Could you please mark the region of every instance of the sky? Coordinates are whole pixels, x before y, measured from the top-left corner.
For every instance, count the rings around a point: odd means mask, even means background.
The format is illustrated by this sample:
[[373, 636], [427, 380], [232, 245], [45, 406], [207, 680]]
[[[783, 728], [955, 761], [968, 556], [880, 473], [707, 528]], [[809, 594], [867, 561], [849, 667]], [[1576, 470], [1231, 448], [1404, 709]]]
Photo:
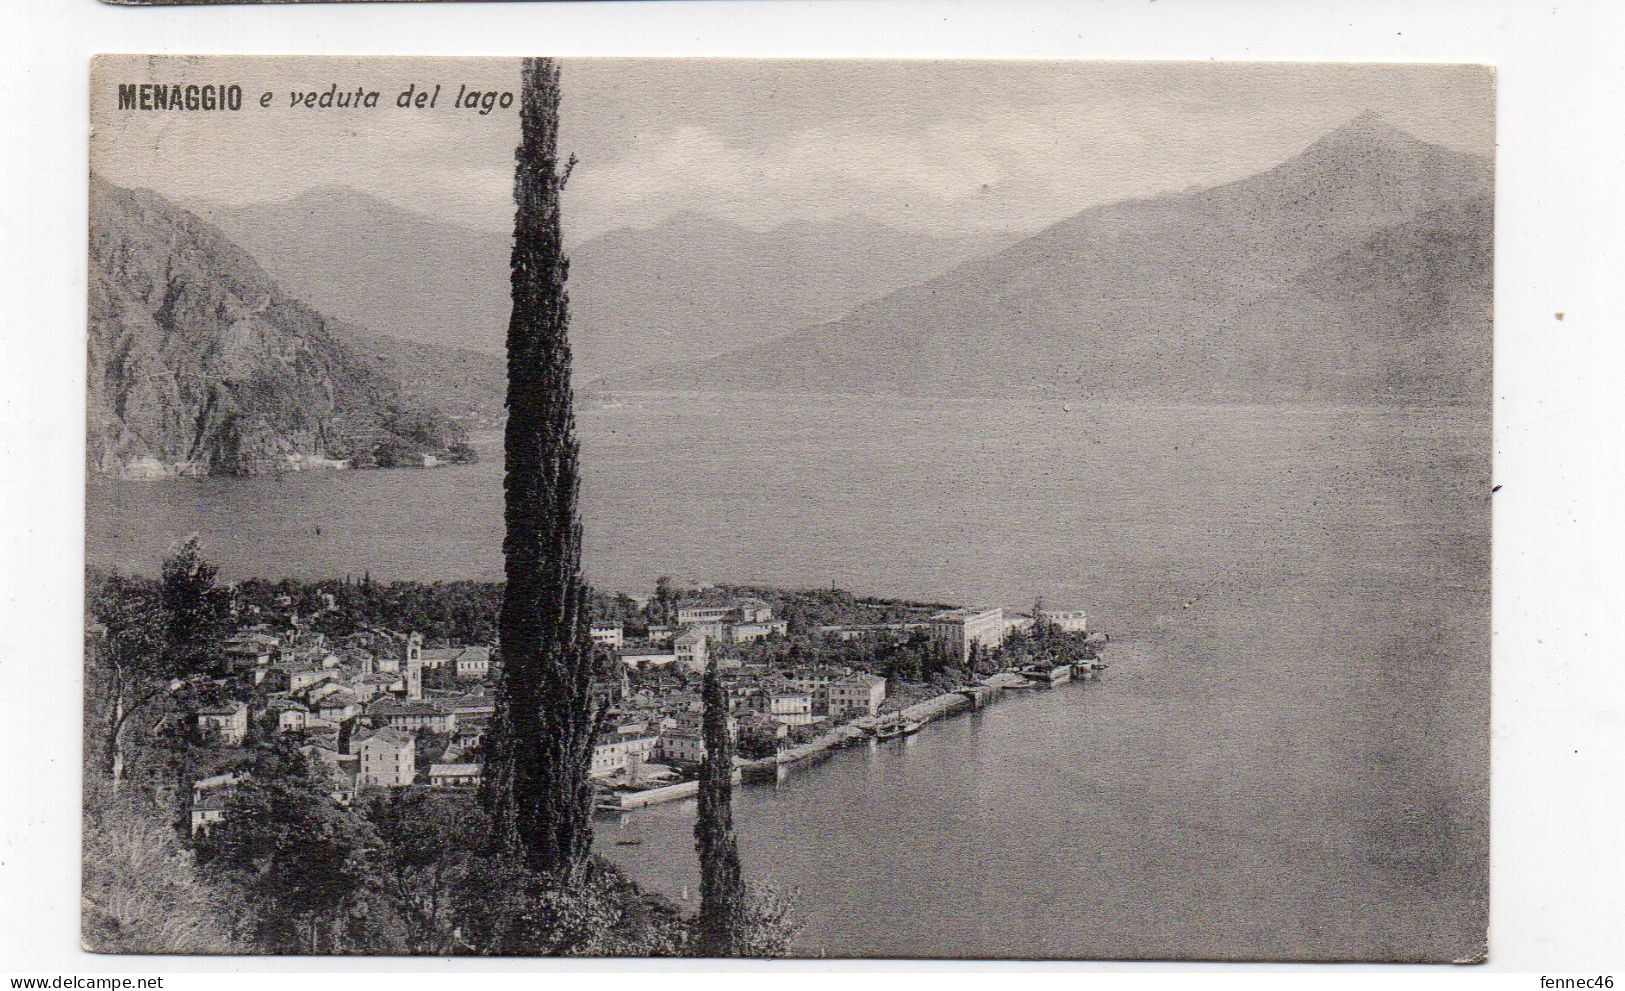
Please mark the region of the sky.
[[[650, 228], [673, 214], [696, 212], [759, 230], [853, 215], [922, 235], [1033, 230], [1094, 205], [1228, 181], [1274, 166], [1366, 109], [1424, 140], [1486, 156], [1493, 155], [1493, 75], [1484, 66], [1239, 63], [585, 59], [562, 63], [561, 151], [578, 159], [564, 202], [567, 235], [575, 241], [619, 228]], [[458, 89], [516, 92], [519, 71], [515, 60], [174, 57], [107, 56], [98, 60], [92, 90], [92, 167], [113, 182], [152, 189], [185, 203], [242, 204], [288, 200], [314, 187], [348, 186], [439, 220], [493, 232], [509, 228], [517, 107], [485, 113], [450, 106]], [[117, 111], [118, 82], [237, 83], [244, 91], [244, 109], [234, 113]], [[325, 92], [335, 83], [340, 91], [377, 90], [375, 109], [291, 109], [289, 92]], [[420, 89], [440, 83], [436, 109], [399, 109], [395, 98], [410, 84]]]

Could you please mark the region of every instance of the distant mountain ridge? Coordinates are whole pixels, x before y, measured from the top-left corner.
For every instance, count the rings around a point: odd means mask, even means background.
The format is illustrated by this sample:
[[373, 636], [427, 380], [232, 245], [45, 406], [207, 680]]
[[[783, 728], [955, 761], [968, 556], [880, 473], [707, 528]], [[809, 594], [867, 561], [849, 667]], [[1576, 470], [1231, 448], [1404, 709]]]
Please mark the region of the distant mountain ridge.
[[[571, 260], [572, 339], [579, 382], [667, 361], [675, 355], [708, 356], [730, 351], [796, 327], [840, 317], [856, 305], [1014, 240], [1014, 235], [939, 237], [909, 234], [853, 216], [759, 232], [700, 214], [676, 214], [649, 228], [625, 228], [567, 245]], [[205, 205], [198, 210], [263, 263], [273, 276], [325, 312], [403, 339], [503, 355], [509, 314], [508, 279], [510, 237], [431, 219], [350, 188], [312, 189], [290, 201], [238, 207]]]
[[154, 192], [124, 189], [93, 175], [90, 196], [87, 461], [92, 471], [133, 476], [250, 474], [348, 462], [389, 466], [435, 457], [465, 457], [466, 429], [433, 405], [414, 398], [374, 360], [358, 352], [345, 339], [346, 327], [286, 292], [244, 251], [215, 227]]
[[1026, 394], [1234, 401], [1431, 401], [1488, 403], [1490, 369], [1491, 167], [1481, 158], [1423, 142], [1365, 113], [1273, 169], [1236, 182], [1188, 193], [1094, 207], [989, 256], [972, 259], [945, 273], [861, 306], [844, 317], [703, 362], [675, 362], [610, 387], [948, 395]]

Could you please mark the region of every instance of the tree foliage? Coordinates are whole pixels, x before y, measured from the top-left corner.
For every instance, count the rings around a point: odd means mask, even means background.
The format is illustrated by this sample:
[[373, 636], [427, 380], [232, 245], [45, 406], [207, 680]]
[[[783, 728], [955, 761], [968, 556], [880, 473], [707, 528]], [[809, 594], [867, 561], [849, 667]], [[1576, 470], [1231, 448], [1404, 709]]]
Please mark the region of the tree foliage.
[[192, 681], [202, 680], [220, 660], [230, 621], [230, 595], [215, 584], [215, 568], [203, 559], [198, 539], [193, 535], [164, 561], [160, 582], [114, 574], [95, 582], [89, 596], [86, 652], [91, 675], [87, 680], [87, 705], [101, 709], [96, 745], [101, 770], [117, 785], [123, 781], [128, 751], [127, 740], [133, 724], [146, 718], [154, 704]]
[[531, 870], [568, 881], [581, 873], [590, 850], [592, 788], [588, 775], [597, 723], [591, 696], [593, 657], [580, 559], [582, 533], [578, 515], [579, 451], [573, 406], [566, 261], [560, 222], [560, 195], [570, 167], [558, 168], [557, 141], [560, 90], [558, 68], [551, 59], [525, 59], [522, 69], [521, 142], [516, 153], [516, 221], [511, 263], [512, 314], [508, 334], [508, 417], [505, 429], [505, 593], [499, 621], [503, 657], [484, 780], [485, 798], [499, 845], [523, 854]]
[[474, 863], [458, 896], [458, 952], [482, 955], [665, 956], [681, 954], [687, 944], [688, 930], [676, 910], [663, 900], [645, 895], [602, 858], [589, 858], [571, 881], [563, 883], [556, 874], [533, 871], [523, 860], [485, 852]]
[[242, 913], [238, 925], [253, 942], [270, 953], [356, 952], [373, 942], [363, 935], [351, 933], [352, 910], [364, 906], [371, 867], [367, 858], [380, 841], [369, 823], [357, 811], [335, 804], [326, 768], [310, 761], [290, 745], [279, 743], [257, 754], [249, 779], [238, 786], [226, 803], [225, 818], [198, 845], [200, 858], [211, 876], [237, 893]]
[[732, 820], [732, 778], [734, 769], [733, 746], [728, 726], [729, 710], [727, 695], [721, 683], [717, 658], [708, 660], [701, 693], [703, 702], [702, 729], [705, 751], [701, 766], [697, 816], [694, 830], [701, 871], [701, 906], [697, 923], [697, 953], [707, 956], [739, 956], [744, 923], [745, 905], [744, 883]]
[[483, 883], [475, 869], [479, 844], [489, 825], [482, 808], [468, 796], [411, 789], [376, 795], [364, 810], [380, 841], [373, 865], [375, 883], [401, 922], [407, 952], [447, 955], [457, 950], [457, 899], [460, 892]]
[[200, 541], [193, 535], [163, 562], [161, 587], [166, 651], [171, 668], [183, 677], [205, 674], [220, 661], [225, 641], [230, 632], [231, 616], [231, 597], [228, 591], [216, 585], [217, 568], [202, 557]]

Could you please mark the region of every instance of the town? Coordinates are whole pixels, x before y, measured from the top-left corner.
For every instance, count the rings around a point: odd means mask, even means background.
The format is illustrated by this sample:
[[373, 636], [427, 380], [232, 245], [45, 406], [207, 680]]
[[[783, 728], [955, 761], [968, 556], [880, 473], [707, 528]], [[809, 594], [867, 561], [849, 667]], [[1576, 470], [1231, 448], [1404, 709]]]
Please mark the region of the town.
[[[599, 611], [619, 615], [590, 624], [598, 668], [593, 694], [609, 716], [594, 745], [590, 769], [600, 810], [625, 810], [693, 795], [704, 750], [700, 680], [713, 658], [726, 687], [739, 776], [747, 780], [772, 777], [800, 759], [865, 740], [905, 736], [933, 717], [980, 706], [1000, 693], [1095, 674], [1103, 638], [1091, 634], [1084, 609], [1035, 606], [1028, 612], [891, 602], [876, 622], [811, 623], [826, 616], [789, 592], [792, 619], [776, 613], [773, 603], [730, 588], [675, 591], [663, 585], [654, 597], [615, 596]], [[289, 741], [329, 772], [333, 801], [346, 806], [368, 789], [475, 790], [482, 781], [485, 734], [495, 711], [495, 684], [500, 668], [500, 644], [427, 641], [422, 632], [366, 626], [345, 632], [335, 591], [233, 597], [235, 626], [211, 679], [211, 701], [196, 706], [183, 730], [231, 764], [230, 751], [270, 737]], [[226, 817], [230, 796], [250, 772], [226, 768], [192, 782], [190, 832], [205, 835]]]

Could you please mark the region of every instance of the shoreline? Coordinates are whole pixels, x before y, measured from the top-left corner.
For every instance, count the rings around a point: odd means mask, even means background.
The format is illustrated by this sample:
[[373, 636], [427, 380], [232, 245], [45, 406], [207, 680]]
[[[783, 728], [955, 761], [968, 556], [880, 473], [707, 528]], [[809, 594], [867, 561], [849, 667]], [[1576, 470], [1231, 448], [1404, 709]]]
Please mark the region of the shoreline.
[[[1105, 666], [1098, 658], [1063, 666], [1067, 673], [1043, 680], [1015, 671], [1001, 671], [985, 677], [970, 685], [923, 700], [898, 711], [904, 720], [923, 725], [945, 718], [980, 710], [1005, 698], [1008, 692], [1040, 690], [1075, 680], [1094, 680]], [[734, 784], [752, 785], [777, 783], [795, 767], [816, 764], [852, 744], [871, 740], [880, 715], [862, 716], [835, 727], [811, 741], [779, 752], [772, 758], [736, 762]], [[596, 811], [617, 815], [692, 797], [698, 793], [698, 780], [651, 788], [642, 792], [617, 794], [595, 804]]]

